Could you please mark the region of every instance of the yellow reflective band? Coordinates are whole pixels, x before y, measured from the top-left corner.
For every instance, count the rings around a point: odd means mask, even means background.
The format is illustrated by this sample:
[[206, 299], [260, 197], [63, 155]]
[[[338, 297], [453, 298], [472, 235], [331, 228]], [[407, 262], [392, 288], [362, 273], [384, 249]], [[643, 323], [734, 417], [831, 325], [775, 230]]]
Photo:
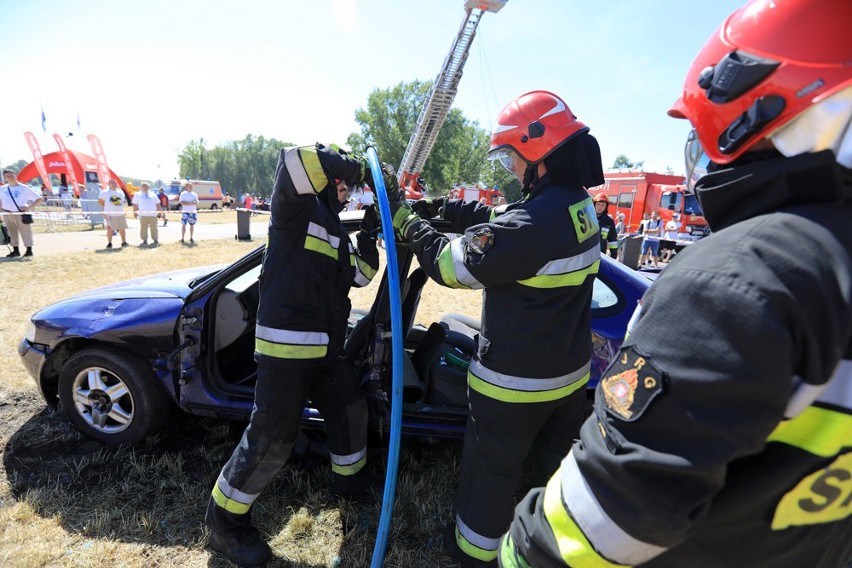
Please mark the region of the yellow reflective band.
[[366, 277], [370, 280], [376, 275], [377, 271], [364, 261], [356, 257], [355, 261], [357, 264], [357, 269]]
[[483, 549], [471, 543], [461, 535], [457, 527], [455, 530], [456, 542], [460, 549], [468, 556], [475, 558], [484, 562], [489, 562], [495, 560], [498, 554], [498, 550], [489, 550]]
[[310, 180], [315, 192], [319, 193], [330, 182], [322, 168], [315, 145], [308, 147], [303, 147], [299, 148], [299, 154], [307, 175]]
[[608, 248], [611, 249], [617, 249], [618, 247], [618, 243], [616, 242], [611, 242], [608, 244]]
[[530, 566], [520, 554], [516, 552], [514, 542], [510, 534], [507, 533], [502, 540], [500, 550], [500, 563], [503, 568], [531, 568]]
[[252, 504], [241, 503], [225, 496], [219, 488], [218, 485], [214, 485], [212, 493], [212, 497], [215, 503], [220, 507], [231, 513], [239, 515], [247, 514]]
[[327, 345], [303, 345], [281, 344], [267, 341], [260, 338], [256, 338], [255, 350], [260, 354], [283, 359], [313, 359], [325, 357], [327, 353]]
[[580, 529], [567, 512], [561, 500], [561, 467], [552, 477], [545, 488], [543, 508], [546, 520], [552, 531], [561, 556], [565, 563], [573, 568], [618, 568], [624, 566], [610, 562], [598, 554]]
[[332, 462], [331, 467], [333, 473], [345, 476], [352, 476], [359, 472], [366, 464], [366, 455], [353, 464], [345, 465], [338, 465]]
[[438, 257], [438, 266], [441, 278], [445, 286], [453, 288], [469, 289], [469, 287], [459, 282], [457, 278], [453, 262], [452, 252], [450, 243], [447, 243], [441, 252]]
[[852, 497], [852, 453], [846, 453], [837, 458], [830, 465], [815, 472], [801, 480], [794, 488], [782, 497], [775, 511], [771, 525], [772, 530], [781, 530], [794, 526], [801, 526], [821, 524], [842, 520], [852, 515], [850, 504]]
[[598, 259], [590, 266], [584, 269], [564, 274], [554, 275], [539, 275], [523, 280], [518, 281], [519, 284], [536, 288], [551, 288], [577, 286], [583, 284], [587, 277], [595, 275], [598, 271], [600, 262]]
[[807, 408], [798, 416], [788, 421], [780, 423], [767, 439], [767, 442], [779, 442], [802, 449], [812, 454], [823, 457], [831, 457], [839, 454], [843, 448], [851, 446], [850, 433], [852, 429], [852, 415], [812, 406]]
[[567, 396], [588, 384], [590, 376], [588, 372], [580, 379], [572, 383], [556, 389], [537, 391], [524, 391], [505, 388], [487, 382], [468, 371], [468, 384], [470, 388], [490, 398], [511, 403], [533, 403], [554, 401]]
[[337, 260], [337, 251], [328, 242], [311, 235], [307, 235], [305, 243], [305, 249], [320, 253], [330, 257], [335, 260]]

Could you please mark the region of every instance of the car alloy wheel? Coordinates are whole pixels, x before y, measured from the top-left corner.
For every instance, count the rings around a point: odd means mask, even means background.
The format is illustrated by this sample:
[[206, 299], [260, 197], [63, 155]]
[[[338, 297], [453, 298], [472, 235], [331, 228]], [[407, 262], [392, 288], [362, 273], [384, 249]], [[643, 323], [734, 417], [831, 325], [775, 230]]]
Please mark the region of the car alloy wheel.
[[64, 363], [59, 380], [59, 396], [63, 411], [75, 427], [87, 436], [111, 445], [136, 444], [159, 429], [173, 407], [172, 403], [162, 384], [156, 379], [150, 365], [131, 354], [109, 347], [90, 347], [74, 354]]
[[117, 433], [123, 431], [131, 424], [134, 417], [134, 404], [133, 397], [127, 386], [121, 378], [107, 369], [100, 367], [83, 368], [74, 379], [73, 390], [74, 406], [79, 416], [92, 428], [107, 434]]

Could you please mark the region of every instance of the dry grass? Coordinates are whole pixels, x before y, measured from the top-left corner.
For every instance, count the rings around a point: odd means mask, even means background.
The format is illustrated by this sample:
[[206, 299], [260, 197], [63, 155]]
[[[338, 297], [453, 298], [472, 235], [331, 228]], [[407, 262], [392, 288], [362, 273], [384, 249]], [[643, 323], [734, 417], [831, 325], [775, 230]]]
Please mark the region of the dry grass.
[[[88, 567], [229, 566], [228, 562], [204, 549], [203, 511], [213, 482], [237, 442], [242, 426], [175, 413], [161, 433], [135, 448], [111, 449], [86, 439], [72, 429], [62, 413], [47, 410], [19, 359], [16, 348], [29, 315], [39, 308], [77, 292], [145, 274], [194, 266], [203, 257], [229, 262], [249, 252], [257, 244], [223, 241], [202, 241], [193, 249], [170, 243], [155, 249], [129, 248], [119, 256], [84, 252], [36, 258], [27, 262], [0, 262], [0, 289], [5, 293], [0, 308], [0, 367], [4, 372], [0, 390], [0, 452], [0, 566], [84, 566]], [[267, 536], [278, 559], [271, 566], [369, 566], [381, 505], [338, 504], [329, 493], [330, 474], [327, 466], [310, 453], [284, 468], [255, 504], [253, 520]], [[452, 516], [459, 447], [456, 443], [430, 444], [404, 440], [394, 518], [385, 565], [389, 567], [444, 566], [449, 563], [440, 546], [440, 529]], [[426, 324], [448, 310], [479, 316], [479, 293], [444, 290], [429, 282], [416, 321]], [[380, 442], [370, 451], [370, 468], [376, 477], [383, 477], [386, 453]], [[375, 293], [375, 283], [367, 289], [353, 291], [353, 304], [364, 308]]]

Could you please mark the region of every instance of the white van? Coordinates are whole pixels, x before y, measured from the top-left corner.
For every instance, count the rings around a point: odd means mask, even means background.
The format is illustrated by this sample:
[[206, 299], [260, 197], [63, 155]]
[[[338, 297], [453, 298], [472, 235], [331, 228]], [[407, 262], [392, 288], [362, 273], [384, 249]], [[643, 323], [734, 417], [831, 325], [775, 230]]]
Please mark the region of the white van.
[[219, 181], [191, 180], [174, 180], [164, 185], [165, 192], [169, 199], [171, 210], [180, 210], [179, 194], [184, 190], [187, 183], [191, 183], [199, 198], [198, 209], [221, 210], [223, 206], [223, 195]]

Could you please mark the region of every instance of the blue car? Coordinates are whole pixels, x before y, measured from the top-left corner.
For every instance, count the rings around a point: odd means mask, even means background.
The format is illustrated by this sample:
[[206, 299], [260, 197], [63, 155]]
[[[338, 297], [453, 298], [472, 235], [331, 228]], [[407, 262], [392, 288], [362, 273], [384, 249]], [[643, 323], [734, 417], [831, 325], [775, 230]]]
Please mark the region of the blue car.
[[[263, 254], [262, 246], [229, 265], [183, 270], [130, 280], [82, 293], [48, 306], [33, 315], [18, 351], [48, 405], [59, 405], [75, 427], [88, 436], [111, 445], [133, 444], [156, 432], [175, 407], [194, 415], [248, 421], [252, 408], [257, 365], [253, 359], [255, 322], [259, 298], [258, 280]], [[462, 437], [467, 414], [466, 369], [474, 350], [479, 321], [466, 316], [448, 313], [429, 326], [413, 325], [420, 295], [427, 278], [421, 268], [409, 271], [413, 256], [406, 247], [398, 247], [399, 274], [410, 274], [402, 284], [402, 307], [406, 354], [403, 372], [403, 433], [433, 437]], [[388, 428], [391, 385], [388, 295], [387, 277], [383, 277], [370, 310], [352, 310], [345, 354], [368, 390], [371, 425], [374, 429]], [[603, 255], [593, 297], [593, 331], [594, 353], [589, 390], [590, 397], [604, 369], [624, 339], [627, 322], [650, 282], [640, 275]], [[323, 420], [309, 403], [303, 412], [303, 426], [320, 428]], [[357, 231], [357, 221], [350, 221], [346, 228]]]

